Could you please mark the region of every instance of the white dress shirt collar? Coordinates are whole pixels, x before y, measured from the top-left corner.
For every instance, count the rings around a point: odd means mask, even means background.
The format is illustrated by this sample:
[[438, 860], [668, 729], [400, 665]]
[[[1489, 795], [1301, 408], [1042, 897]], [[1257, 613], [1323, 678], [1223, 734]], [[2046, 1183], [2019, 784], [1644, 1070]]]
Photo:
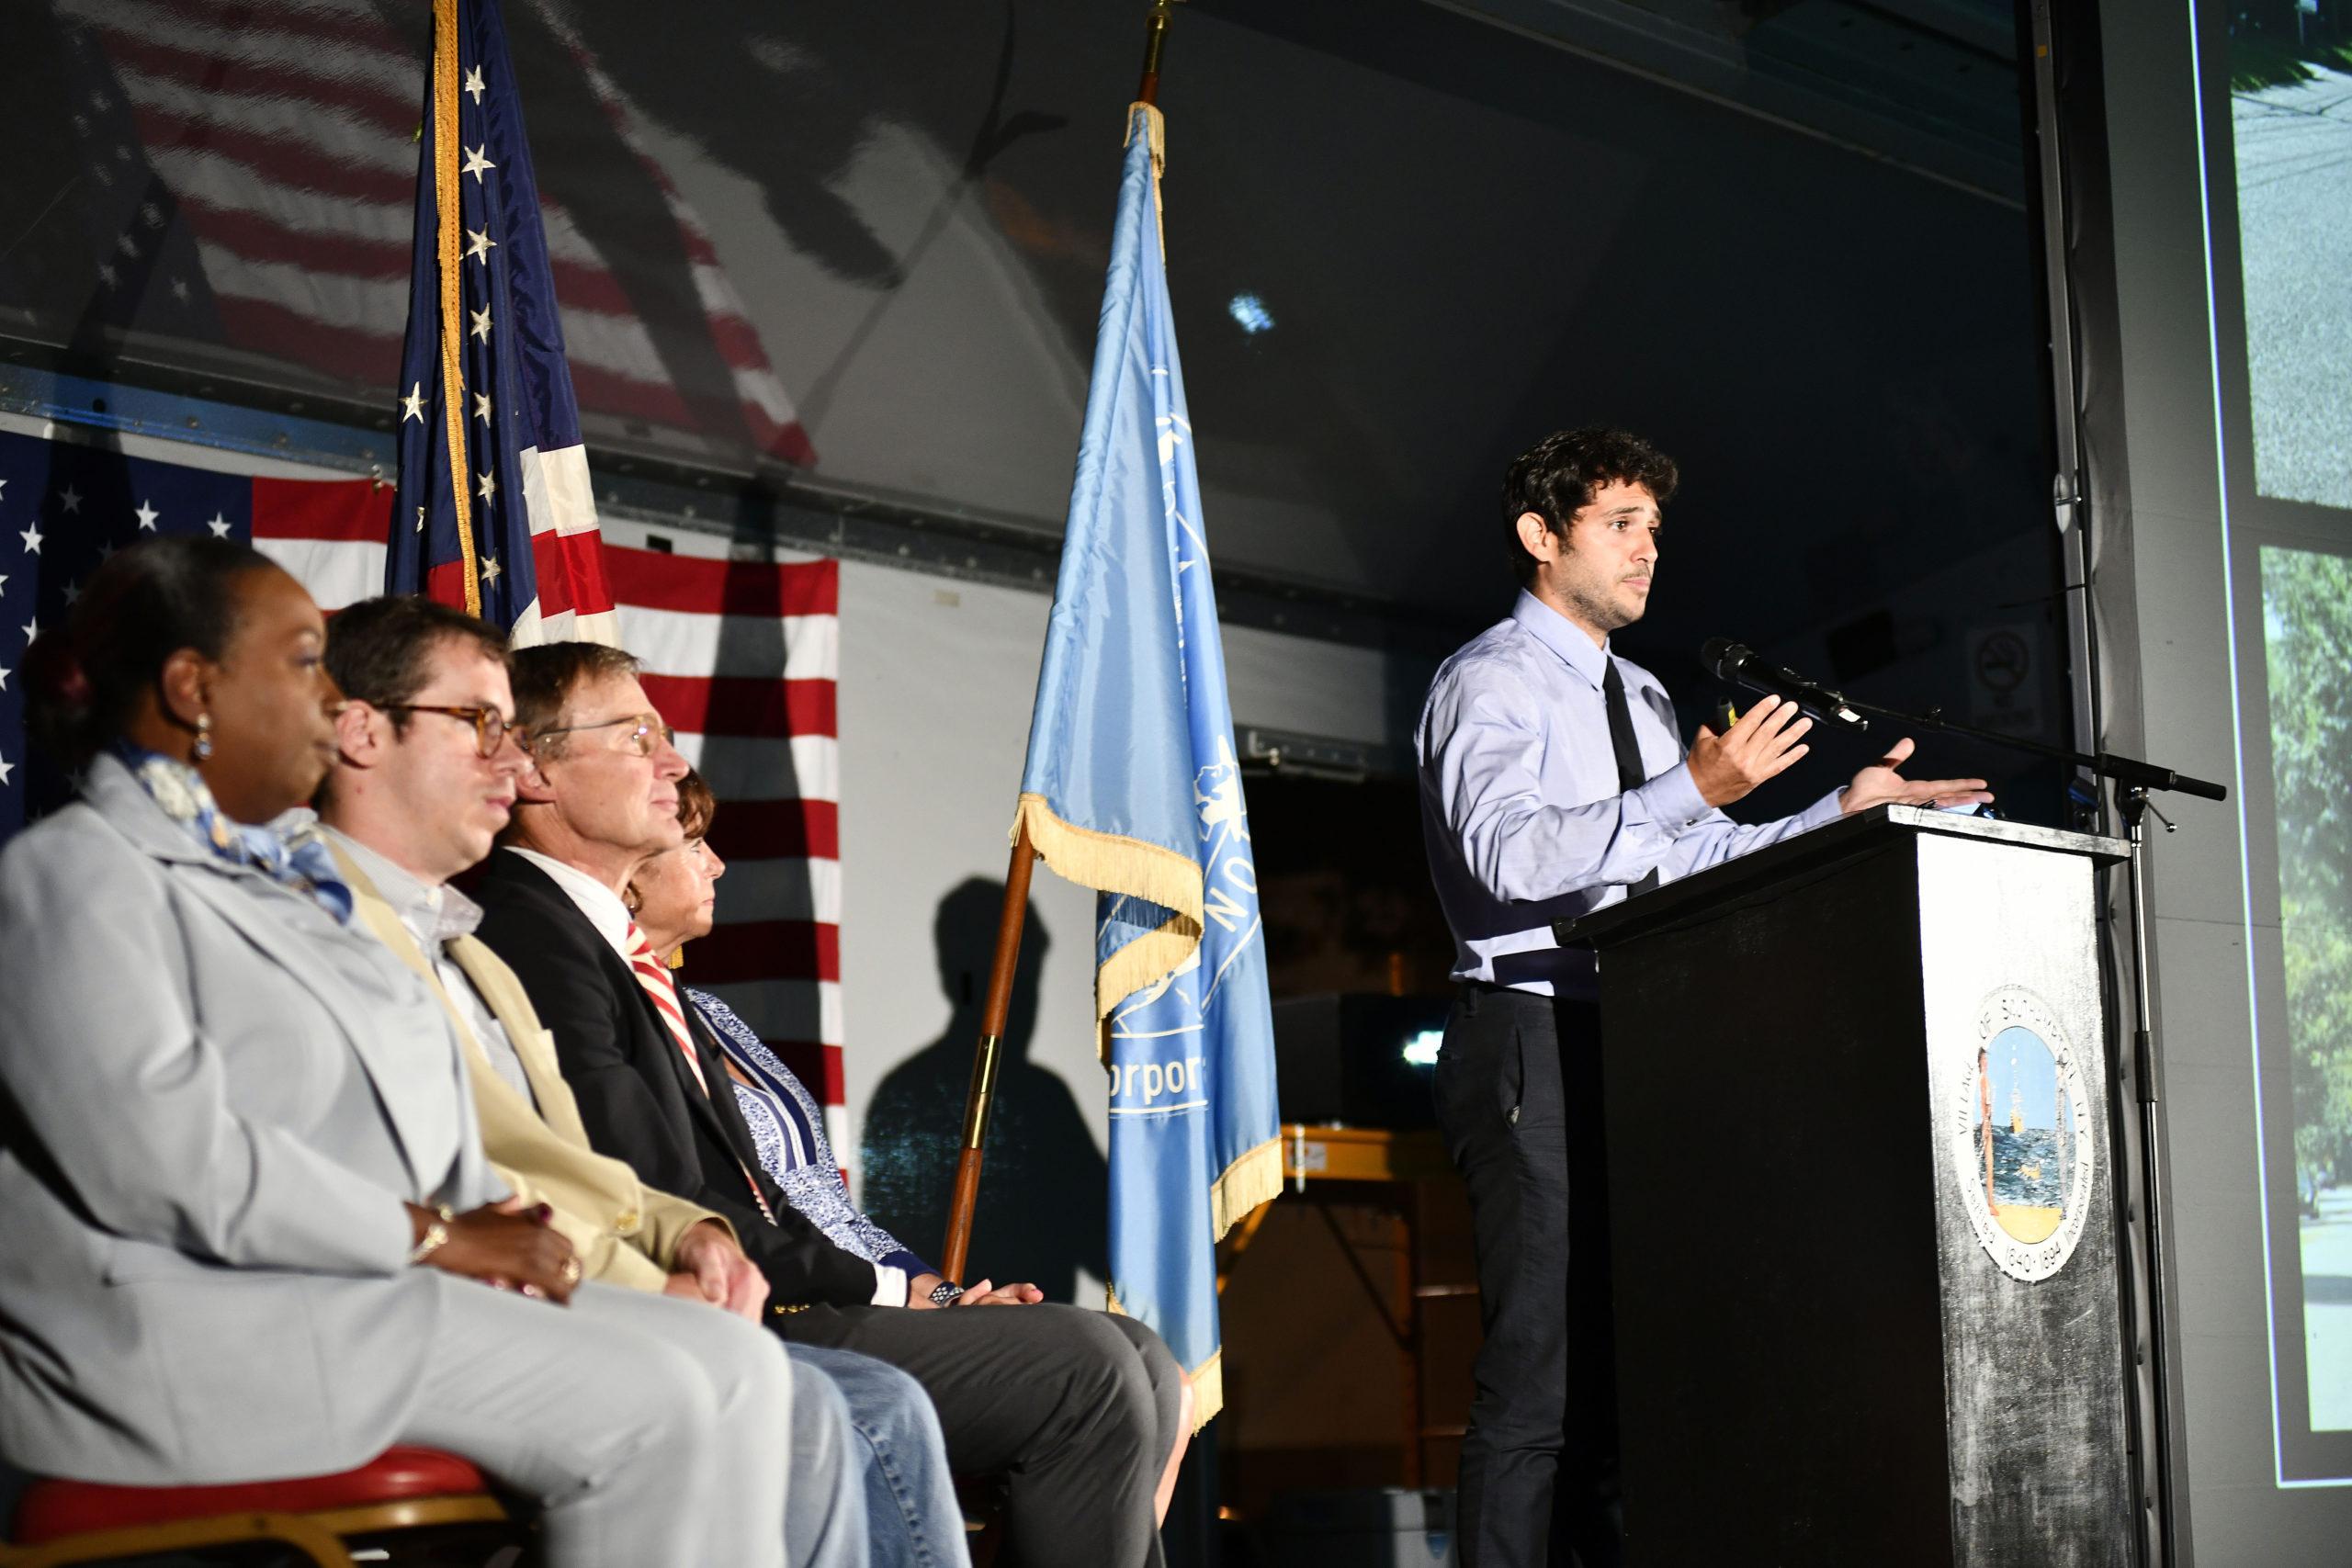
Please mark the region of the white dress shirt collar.
[[1598, 691], [1602, 689], [1611, 653], [1606, 643], [1596, 645], [1588, 633], [1523, 588], [1514, 604], [1511, 618], [1544, 647], [1558, 655]]
[[519, 856], [551, 877], [625, 962], [630, 957], [628, 932], [634, 919], [618, 896], [597, 879], [570, 864], [538, 852], [509, 845], [506, 852]]
[[437, 953], [442, 943], [474, 933], [485, 915], [481, 908], [459, 890], [446, 884], [429, 885], [411, 872], [345, 832], [322, 823], [322, 829], [359, 868], [428, 954]]

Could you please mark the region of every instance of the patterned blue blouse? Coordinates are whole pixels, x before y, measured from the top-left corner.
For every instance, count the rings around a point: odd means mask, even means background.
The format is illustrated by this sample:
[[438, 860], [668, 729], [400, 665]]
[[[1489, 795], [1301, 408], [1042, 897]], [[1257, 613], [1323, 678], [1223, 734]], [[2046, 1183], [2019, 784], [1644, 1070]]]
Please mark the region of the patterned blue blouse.
[[688, 987], [684, 992], [705, 1019], [729, 1059], [753, 1083], [731, 1082], [738, 1102], [753, 1138], [762, 1166], [797, 1210], [843, 1249], [872, 1263], [903, 1269], [909, 1277], [937, 1271], [853, 1206], [826, 1134], [820, 1108], [798, 1079], [737, 1014], [709, 993]]

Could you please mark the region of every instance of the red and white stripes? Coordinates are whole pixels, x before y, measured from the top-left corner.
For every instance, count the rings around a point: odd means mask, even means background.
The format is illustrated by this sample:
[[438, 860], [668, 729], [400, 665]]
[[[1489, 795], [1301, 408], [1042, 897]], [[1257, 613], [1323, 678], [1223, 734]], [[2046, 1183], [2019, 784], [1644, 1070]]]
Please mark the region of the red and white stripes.
[[839, 1149], [844, 1143], [839, 942], [842, 897], [838, 825], [837, 682], [839, 563], [831, 559], [783, 565], [668, 555], [606, 546], [623, 647], [639, 659], [646, 690], [721, 803], [710, 840], [729, 868], [718, 885], [717, 928], [686, 948], [684, 980], [717, 994], [770, 1043], [826, 1106], [828, 1134]]
[[[232, 348], [290, 363], [391, 396], [407, 316], [423, 67], [367, 0], [283, 0], [261, 8], [227, 0], [57, 0], [60, 15], [88, 28], [131, 105], [147, 162], [174, 195], [190, 229]], [[609, 264], [567, 209], [542, 194], [545, 230], [576, 397], [582, 410], [691, 432], [701, 424], [673, 382], [650, 332]], [[641, 146], [625, 97], [561, 23], [543, 16], [581, 62], [620, 141], [660, 187], [684, 249], [709, 341], [729, 370], [744, 426], [754, 449], [797, 462], [814, 458], [805, 434], [700, 221]]]

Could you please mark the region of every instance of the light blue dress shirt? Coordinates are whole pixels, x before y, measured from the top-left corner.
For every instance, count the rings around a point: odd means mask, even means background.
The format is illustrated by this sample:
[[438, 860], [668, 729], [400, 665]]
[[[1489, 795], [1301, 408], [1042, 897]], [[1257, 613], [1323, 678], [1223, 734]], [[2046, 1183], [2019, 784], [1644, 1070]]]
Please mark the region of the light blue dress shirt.
[[1522, 591], [1510, 616], [1449, 657], [1434, 678], [1415, 737], [1425, 838], [1435, 888], [1458, 946], [1453, 976], [1542, 994], [1589, 998], [1597, 996], [1592, 954], [1557, 947], [1551, 923], [1616, 903], [1652, 869], [1668, 882], [1837, 819], [1841, 792], [1832, 792], [1801, 814], [1758, 826], [1740, 826], [1704, 801], [1689, 772], [1670, 702], [1655, 676], [1622, 658], [1617, 661], [1648, 782], [1621, 794], [1602, 688], [1610, 654], [1558, 613]]

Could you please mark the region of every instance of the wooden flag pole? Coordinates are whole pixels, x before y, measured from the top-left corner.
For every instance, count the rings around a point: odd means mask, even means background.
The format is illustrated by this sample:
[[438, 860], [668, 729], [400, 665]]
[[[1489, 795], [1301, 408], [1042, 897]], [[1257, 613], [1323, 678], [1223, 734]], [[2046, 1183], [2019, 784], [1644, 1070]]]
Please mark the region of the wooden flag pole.
[[[945, 1280], [961, 1285], [966, 1269], [989, 1116], [994, 1097], [1034, 864], [1038, 856], [1031, 841], [1024, 815], [1011, 856], [984, 1012], [968, 1091], [963, 1135], [941, 1266]], [[1171, 0], [1153, 0], [1147, 20], [1147, 50], [1136, 101], [1156, 106], [1161, 60], [1172, 10]]]
[[462, 226], [458, 116], [460, 85], [458, 0], [434, 0], [435, 39], [433, 59], [434, 158], [442, 389], [453, 503], [462, 562], [466, 610], [478, 616], [481, 611], [479, 569], [467, 487], [469, 474], [465, 438], [465, 403], [461, 355], [463, 333], [459, 231]]
[[1034, 865], [1038, 857], [1030, 841], [1025, 817], [1018, 830], [1009, 867], [981, 1027], [971, 1078], [942, 1268], [944, 1280], [961, 1285], [967, 1262], [990, 1110], [992, 1106]]

